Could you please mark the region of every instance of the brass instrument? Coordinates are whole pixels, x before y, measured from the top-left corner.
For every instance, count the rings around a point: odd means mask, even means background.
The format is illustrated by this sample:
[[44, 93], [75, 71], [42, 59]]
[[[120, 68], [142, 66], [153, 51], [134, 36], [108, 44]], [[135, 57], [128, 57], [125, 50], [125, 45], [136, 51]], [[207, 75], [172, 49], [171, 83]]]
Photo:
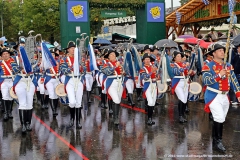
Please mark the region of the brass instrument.
[[[25, 41], [25, 47], [24, 47], [26, 51], [28, 58], [31, 64], [33, 64], [32, 67], [32, 68], [36, 67], [40, 59], [40, 54], [37, 47], [37, 37], [40, 37], [41, 41], [40, 39], [40, 43], [42, 40], [41, 34], [36, 34], [38, 35], [34, 36], [31, 34], [35, 31], [32, 30], [28, 32], [29, 36], [28, 37], [20, 36], [19, 39], [19, 43], [23, 38]], [[35, 52], [37, 52], [38, 56], [37, 62], [35, 62], [34, 57]], [[19, 64], [21, 67], [21, 60]]]

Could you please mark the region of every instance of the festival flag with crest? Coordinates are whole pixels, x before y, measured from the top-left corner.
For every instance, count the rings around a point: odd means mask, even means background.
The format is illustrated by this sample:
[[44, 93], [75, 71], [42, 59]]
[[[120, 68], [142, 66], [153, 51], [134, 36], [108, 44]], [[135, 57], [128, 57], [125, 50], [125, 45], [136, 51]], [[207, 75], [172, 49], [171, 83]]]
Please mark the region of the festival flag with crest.
[[209, 5], [211, 3], [207, 0], [202, 0], [202, 1], [205, 5]]
[[56, 61], [53, 57], [51, 53], [44, 42], [41, 43], [42, 57], [42, 62], [40, 66], [44, 68], [45, 70], [48, 69], [49, 69], [56, 66], [56, 64], [57, 66]]
[[23, 68], [25, 72], [26, 74], [27, 72], [27, 74], [32, 72], [32, 67], [26, 52], [24, 47], [22, 46], [21, 45], [19, 50], [20, 52], [20, 56], [22, 60], [23, 64], [22, 62], [23, 66]]
[[93, 47], [89, 42], [88, 48], [90, 59], [90, 69], [91, 71], [98, 70], [99, 70], [97, 66], [97, 64], [95, 54], [93, 48]]
[[176, 11], [176, 23], [179, 25], [181, 21], [182, 14], [180, 12]]

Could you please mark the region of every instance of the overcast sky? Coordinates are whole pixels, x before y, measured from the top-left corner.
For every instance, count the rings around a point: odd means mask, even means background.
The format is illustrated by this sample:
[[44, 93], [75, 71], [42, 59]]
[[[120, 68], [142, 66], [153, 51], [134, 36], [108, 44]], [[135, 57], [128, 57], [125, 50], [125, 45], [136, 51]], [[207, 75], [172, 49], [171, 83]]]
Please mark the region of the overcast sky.
[[[165, 2], [166, 8], [170, 8], [171, 6], [171, 2], [172, 0], [165, 0]], [[179, 0], [173, 0], [173, 6], [173, 7], [178, 6], [180, 6]]]

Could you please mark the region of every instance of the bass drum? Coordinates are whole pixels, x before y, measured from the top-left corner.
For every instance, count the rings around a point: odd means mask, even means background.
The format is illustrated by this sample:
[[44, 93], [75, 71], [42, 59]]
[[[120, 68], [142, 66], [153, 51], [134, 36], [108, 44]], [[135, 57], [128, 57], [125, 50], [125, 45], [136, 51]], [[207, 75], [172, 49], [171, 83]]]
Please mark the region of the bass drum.
[[158, 94], [165, 93], [167, 91], [168, 87], [167, 83], [161, 83], [160, 79], [159, 81], [158, 79], [157, 84], [158, 90]]
[[10, 89], [10, 96], [14, 99], [18, 99], [17, 95], [14, 93], [13, 88], [12, 86]]
[[59, 97], [63, 97], [67, 96], [67, 95], [64, 88], [64, 84], [62, 83], [56, 86], [58, 87], [55, 88], [55, 92]]
[[199, 99], [200, 95], [200, 94], [202, 91], [202, 87], [199, 83], [195, 82], [191, 82], [193, 83], [190, 83], [189, 87], [189, 91], [188, 100], [191, 101], [197, 101]]

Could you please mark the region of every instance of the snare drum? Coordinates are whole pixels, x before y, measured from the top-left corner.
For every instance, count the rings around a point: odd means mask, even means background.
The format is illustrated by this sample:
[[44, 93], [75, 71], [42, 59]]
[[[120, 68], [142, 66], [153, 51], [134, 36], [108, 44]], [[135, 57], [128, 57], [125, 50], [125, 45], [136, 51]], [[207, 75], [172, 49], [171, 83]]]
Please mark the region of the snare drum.
[[190, 83], [189, 87], [189, 91], [188, 100], [191, 101], [197, 101], [199, 99], [201, 91], [202, 91], [202, 87], [199, 83], [195, 82], [191, 82], [193, 83]]
[[13, 88], [12, 86], [10, 89], [10, 96], [14, 99], [18, 99], [17, 95], [14, 93]]
[[60, 101], [63, 105], [65, 105], [69, 104], [69, 100], [67, 96], [63, 96], [65, 97], [59, 97]]
[[65, 91], [64, 86], [64, 84], [62, 83], [58, 85], [57, 86], [55, 89], [56, 94], [60, 97], [64, 97], [68, 95], [67, 94]]

